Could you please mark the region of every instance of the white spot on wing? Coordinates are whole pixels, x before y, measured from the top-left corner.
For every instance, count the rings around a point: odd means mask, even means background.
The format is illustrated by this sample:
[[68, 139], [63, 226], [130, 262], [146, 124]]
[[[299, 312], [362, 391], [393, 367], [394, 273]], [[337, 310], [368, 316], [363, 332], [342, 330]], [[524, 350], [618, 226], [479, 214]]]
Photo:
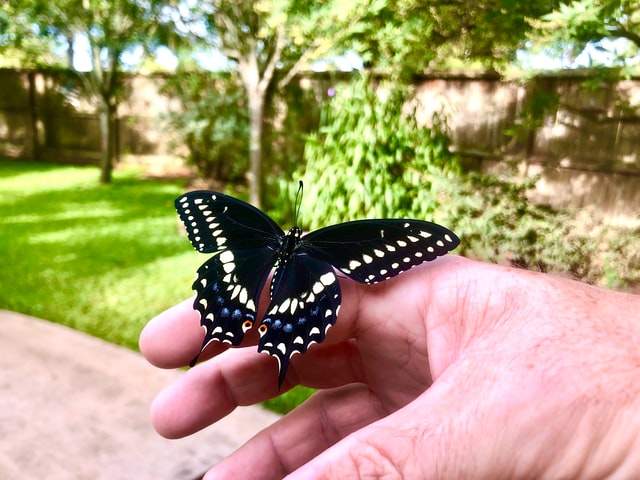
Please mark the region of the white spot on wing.
[[291, 315], [295, 315], [294, 314], [298, 306], [298, 301], [295, 297], [291, 302], [291, 306], [290, 311]]
[[231, 295], [231, 298], [232, 300], [237, 297], [240, 292], [241, 288], [242, 289], [241, 285], [237, 284], [233, 289], [233, 291]]
[[246, 305], [248, 297], [248, 293], [246, 289], [244, 288], [242, 288], [242, 289], [239, 296], [239, 301], [244, 305]]
[[291, 299], [290, 298], [286, 298], [280, 306], [279, 306], [277, 311], [280, 313], [284, 313], [289, 307], [291, 302]]
[[323, 285], [328, 286], [334, 283], [336, 279], [335, 274], [332, 272], [327, 272], [320, 277], [320, 281]]

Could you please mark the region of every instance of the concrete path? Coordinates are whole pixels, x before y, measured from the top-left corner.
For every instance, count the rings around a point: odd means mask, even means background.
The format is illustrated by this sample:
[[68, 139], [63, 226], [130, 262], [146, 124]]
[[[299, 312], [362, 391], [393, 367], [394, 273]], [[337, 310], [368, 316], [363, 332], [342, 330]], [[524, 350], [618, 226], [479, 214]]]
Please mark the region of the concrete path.
[[149, 365], [139, 354], [62, 326], [23, 315], [0, 310], [0, 480], [22, 479], [72, 480], [79, 479], [191, 480], [197, 478], [211, 466], [278, 417], [258, 407], [244, 407], [206, 430], [185, 439], [167, 440], [155, 433], [149, 421], [149, 406], [156, 393], [181, 373], [174, 371], [162, 371]]

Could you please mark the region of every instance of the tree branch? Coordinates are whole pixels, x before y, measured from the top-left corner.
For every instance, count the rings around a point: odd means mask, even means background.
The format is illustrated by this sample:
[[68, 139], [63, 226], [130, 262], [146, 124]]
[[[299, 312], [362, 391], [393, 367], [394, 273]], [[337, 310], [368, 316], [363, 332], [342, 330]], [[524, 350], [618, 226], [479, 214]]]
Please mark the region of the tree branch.
[[[316, 44], [309, 46], [288, 71], [286, 75], [278, 82], [278, 88], [281, 89], [285, 88], [289, 83], [301, 70], [304, 65], [308, 63], [310, 59], [316, 55], [322, 44]], [[351, 28], [359, 22], [363, 17], [365, 13], [360, 13], [351, 19], [348, 25], [344, 28], [340, 29], [340, 33], [331, 38], [330, 45], [335, 46], [350, 35], [351, 35]]]
[[282, 24], [277, 27], [275, 45], [274, 50], [270, 57], [263, 73], [262, 73], [260, 81], [258, 86], [262, 92], [266, 91], [273, 77], [276, 66], [281, 59], [283, 50], [286, 42], [285, 33], [285, 25]]
[[618, 23], [616, 21], [616, 28], [610, 32], [611, 36], [618, 38], [625, 38], [633, 42], [636, 46], [640, 47], [640, 34], [637, 34], [628, 30]]

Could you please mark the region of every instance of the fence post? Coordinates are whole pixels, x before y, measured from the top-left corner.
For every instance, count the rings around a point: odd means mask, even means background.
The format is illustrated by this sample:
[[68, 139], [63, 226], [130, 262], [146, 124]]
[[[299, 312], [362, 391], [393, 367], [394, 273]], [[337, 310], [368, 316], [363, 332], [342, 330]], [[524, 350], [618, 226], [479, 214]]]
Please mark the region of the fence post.
[[28, 87], [28, 118], [25, 139], [24, 156], [36, 160], [41, 160], [38, 138], [38, 117], [36, 101], [36, 81], [35, 77], [38, 73], [33, 70], [27, 71]]

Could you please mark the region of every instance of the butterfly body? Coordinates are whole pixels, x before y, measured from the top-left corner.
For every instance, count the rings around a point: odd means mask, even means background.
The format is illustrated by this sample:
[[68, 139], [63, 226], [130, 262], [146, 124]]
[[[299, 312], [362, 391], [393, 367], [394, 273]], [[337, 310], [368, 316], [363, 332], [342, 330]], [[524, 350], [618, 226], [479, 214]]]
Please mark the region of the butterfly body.
[[[214, 254], [199, 268], [193, 287], [196, 293], [194, 307], [200, 314], [205, 336], [201, 351], [213, 340], [239, 346], [245, 333], [257, 324], [260, 337], [258, 349], [275, 357], [279, 365], [279, 387], [283, 381], [291, 357], [297, 353], [304, 353], [311, 344], [322, 342], [329, 328], [335, 324], [341, 304], [341, 293], [338, 278], [338, 272], [360, 283], [373, 284], [392, 277], [412, 267], [445, 254], [459, 245], [459, 239], [446, 228], [426, 221], [394, 219], [360, 220], [329, 226], [303, 235], [302, 230], [296, 225], [286, 233], [269, 217], [251, 205], [225, 194], [209, 191], [193, 191], [176, 198], [176, 208], [186, 228], [189, 239], [197, 251]], [[262, 320], [257, 319], [258, 298], [271, 272], [270, 303]]]

